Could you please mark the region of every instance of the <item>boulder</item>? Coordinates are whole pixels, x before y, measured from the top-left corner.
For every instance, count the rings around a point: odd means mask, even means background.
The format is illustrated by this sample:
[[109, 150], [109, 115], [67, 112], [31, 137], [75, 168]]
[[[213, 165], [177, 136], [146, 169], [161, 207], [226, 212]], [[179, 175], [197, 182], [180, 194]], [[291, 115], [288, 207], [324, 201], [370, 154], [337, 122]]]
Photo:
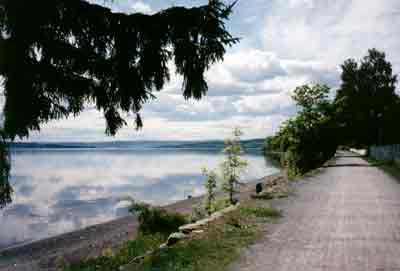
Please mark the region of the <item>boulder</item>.
[[191, 224], [187, 224], [179, 227], [179, 231], [183, 233], [188, 234], [192, 232], [192, 231], [199, 230], [203, 227], [207, 225], [207, 224], [216, 220], [220, 218], [225, 214], [231, 212], [235, 210], [240, 206], [239, 202], [238, 204], [230, 206], [217, 212], [213, 213], [210, 217], [203, 219]]
[[274, 198], [274, 194], [270, 192], [266, 191], [261, 192], [263, 193], [255, 194], [251, 194], [251, 198], [256, 199], [262, 199], [267, 200], [272, 199]]
[[177, 233], [173, 233], [168, 237], [167, 242], [167, 246], [171, 246], [182, 240], [186, 238], [187, 236], [186, 234], [179, 232], [175, 232]]
[[159, 248], [161, 250], [166, 249], [168, 247], [167, 244], [168, 243], [164, 243], [160, 245]]
[[196, 223], [191, 223], [193, 224], [187, 224], [179, 227], [179, 231], [183, 233], [186, 233], [187, 234], [195, 230], [197, 230], [202, 226]]
[[257, 183], [256, 186], [256, 194], [258, 194], [262, 192], [263, 188], [263, 184], [261, 183]]

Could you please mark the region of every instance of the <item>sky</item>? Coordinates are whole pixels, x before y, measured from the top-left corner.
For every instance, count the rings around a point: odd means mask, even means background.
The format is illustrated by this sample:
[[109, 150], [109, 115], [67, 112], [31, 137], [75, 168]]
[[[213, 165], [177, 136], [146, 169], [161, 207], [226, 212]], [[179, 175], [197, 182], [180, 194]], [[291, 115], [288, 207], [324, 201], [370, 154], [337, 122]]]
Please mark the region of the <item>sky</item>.
[[[290, 97], [295, 87], [307, 83], [324, 83], [335, 89], [340, 85], [340, 64], [349, 58], [359, 59], [366, 54], [369, 48], [376, 48], [385, 52], [396, 74], [400, 73], [400, 0], [239, 0], [227, 25], [231, 33], [236, 37], [241, 38], [241, 42], [228, 50], [223, 62], [214, 65], [206, 74], [209, 90], [207, 96], [200, 101], [186, 100], [181, 95], [181, 78], [174, 76], [164, 89], [157, 94], [157, 99], [144, 106], [141, 113], [144, 120], [144, 128], [138, 132], [134, 129], [134, 119], [127, 119], [130, 126], [121, 130], [116, 137], [104, 136], [105, 122], [101, 114], [93, 110], [87, 110], [76, 118], [51, 122], [44, 125], [40, 133], [32, 133], [29, 141], [94, 141], [117, 140], [196, 140], [219, 139], [226, 137], [235, 125], [241, 127], [244, 132], [244, 138], [260, 138], [270, 135], [277, 130], [282, 122], [295, 114], [297, 110]], [[139, 12], [151, 14], [171, 6], [194, 6], [206, 4], [207, 0], [116, 0], [112, 1], [89, 0], [110, 7], [115, 11], [130, 13]]]

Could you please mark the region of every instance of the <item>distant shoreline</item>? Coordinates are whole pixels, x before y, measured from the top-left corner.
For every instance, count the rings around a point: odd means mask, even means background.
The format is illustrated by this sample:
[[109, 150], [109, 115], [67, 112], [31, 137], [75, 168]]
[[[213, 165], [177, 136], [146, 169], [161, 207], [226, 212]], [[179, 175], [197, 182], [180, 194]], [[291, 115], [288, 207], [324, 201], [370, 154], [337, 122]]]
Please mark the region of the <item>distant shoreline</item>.
[[[87, 142], [13, 142], [9, 144], [12, 149], [26, 148], [33, 149], [49, 148], [53, 149], [64, 148], [78, 149], [83, 148], [130, 148], [134, 149], [149, 148], [159, 149], [168, 148], [175, 148], [177, 149], [184, 148], [188, 149], [193, 148], [218, 148], [222, 149], [224, 145], [224, 140], [203, 140], [199, 141], [193, 140], [177, 141], [171, 140], [159, 141], [155, 140], [153, 141], [150, 140], [146, 141], [121, 141]], [[242, 140], [241, 142], [245, 148], [262, 148], [264, 143], [264, 139], [249, 139], [247, 140]]]

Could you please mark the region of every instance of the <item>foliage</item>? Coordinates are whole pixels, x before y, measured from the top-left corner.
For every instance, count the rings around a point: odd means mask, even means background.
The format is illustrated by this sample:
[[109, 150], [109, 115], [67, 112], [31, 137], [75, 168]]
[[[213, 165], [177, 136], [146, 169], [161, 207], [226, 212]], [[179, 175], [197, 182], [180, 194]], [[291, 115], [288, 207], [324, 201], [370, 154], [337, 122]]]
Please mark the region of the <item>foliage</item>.
[[252, 206], [248, 206], [241, 208], [225, 217], [220, 221], [209, 225], [205, 233], [188, 241], [179, 243], [170, 249], [161, 251], [146, 259], [142, 264], [132, 267], [132, 270], [144, 271], [157, 270], [161, 271], [166, 270], [170, 271], [175, 270], [199, 271], [202, 270], [214, 270], [219, 271], [226, 270], [229, 264], [236, 259], [239, 254], [241, 249], [247, 246], [256, 239], [262, 228], [261, 225], [277, 217], [270, 207], [260, 206]]
[[[32, 130], [40, 130], [41, 124], [53, 120], [77, 116], [87, 107], [92, 107], [103, 113], [106, 121], [106, 134], [115, 135], [118, 130], [127, 124], [126, 117], [135, 117], [135, 124], [137, 128], [143, 127], [140, 113], [143, 104], [155, 98], [154, 92], [161, 90], [170, 77], [169, 62], [174, 61], [177, 73], [183, 77], [182, 95], [187, 99], [192, 98], [199, 99], [206, 94], [208, 87], [204, 77], [205, 71], [214, 63], [223, 59], [227, 47], [239, 42], [226, 30], [225, 23], [231, 14], [234, 4], [228, 6], [219, 0], [209, 0], [207, 5], [192, 8], [174, 7], [162, 11], [153, 15], [114, 13], [109, 9], [83, 0], [43, 0], [39, 1], [23, 0], [3, 0], [0, 6], [0, 76], [4, 77], [4, 92], [5, 96], [3, 138], [13, 140], [17, 137], [28, 137]], [[2, 204], [9, 201], [8, 195], [11, 191], [7, 178], [8, 162], [5, 158], [3, 140], [0, 161], [2, 177], [0, 181], [0, 196], [6, 196], [0, 200]]]
[[301, 109], [297, 116], [285, 122], [277, 134], [267, 140], [266, 152], [273, 152], [280, 153], [280, 157], [282, 165], [288, 168], [288, 173], [292, 176], [301, 175], [321, 165], [335, 154], [337, 144], [334, 133], [336, 124], [334, 118], [332, 104], [328, 99], [329, 88], [325, 85], [306, 85], [296, 88], [293, 95], [293, 99]]
[[359, 64], [353, 59], [346, 60], [342, 66], [342, 83], [332, 102], [328, 97], [329, 87], [320, 85], [297, 87], [292, 98], [301, 109], [296, 116], [286, 121], [276, 135], [267, 139], [265, 145], [266, 153], [271, 153], [275, 158], [279, 155], [282, 164], [287, 167], [290, 175], [300, 175], [319, 167], [334, 155], [338, 146], [343, 148], [354, 147], [368, 147], [375, 144], [385, 144], [398, 143], [400, 136], [400, 126], [395, 124], [400, 113], [400, 97], [395, 93], [397, 78], [393, 73], [391, 64], [385, 59], [385, 54], [372, 48]]
[[363, 157], [363, 159], [367, 161], [370, 164], [374, 166], [376, 166], [383, 170], [386, 173], [391, 176], [395, 179], [400, 182], [400, 166], [398, 162], [394, 161], [384, 161], [378, 160], [372, 157]]
[[318, 115], [325, 114], [329, 111], [330, 102], [327, 100], [330, 90], [329, 86], [317, 84], [311, 86], [307, 85], [300, 86], [295, 89], [292, 98], [296, 103], [297, 105], [301, 107], [302, 111], [310, 114], [313, 113]]
[[397, 122], [397, 119], [400, 113], [400, 97], [395, 93], [397, 78], [393, 73], [391, 63], [386, 60], [385, 54], [375, 49], [371, 49], [365, 57], [358, 64], [354, 59], [350, 59], [344, 62], [341, 75], [342, 83], [335, 98], [335, 105], [337, 112], [337, 116], [343, 138], [343, 144], [353, 147], [365, 148], [374, 145], [380, 145], [398, 143], [400, 135], [400, 129], [398, 125], [392, 125]]
[[[144, 258], [142, 262], [127, 265], [123, 270], [148, 271], [152, 270], [165, 271], [182, 270], [191, 271], [210, 270], [221, 271], [225, 270], [232, 261], [237, 258], [241, 250], [250, 244], [262, 233], [265, 228], [265, 224], [279, 217], [279, 212], [273, 209], [265, 203], [256, 203], [252, 202], [246, 202], [236, 210], [214, 223], [212, 223], [206, 228], [204, 233], [196, 235], [169, 248], [157, 251], [151, 255]], [[138, 240], [128, 242], [122, 251], [117, 253], [111, 257], [103, 257], [87, 261], [66, 270], [69, 271], [92, 271], [118, 270], [118, 267], [127, 264], [134, 256], [142, 255], [147, 251], [157, 247], [157, 242], [162, 243], [162, 239], [157, 236], [153, 237], [140, 235]]]
[[38, 130], [43, 122], [79, 114], [88, 103], [94, 104], [96, 109], [103, 112], [107, 123], [107, 134], [113, 134], [126, 123], [120, 112], [137, 115], [136, 126], [141, 126], [139, 112], [143, 104], [153, 97], [152, 90], [161, 90], [169, 77], [168, 61], [174, 60], [177, 73], [183, 76], [183, 97], [200, 99], [207, 91], [207, 85], [204, 78], [204, 72], [215, 62], [223, 59], [225, 48], [237, 42], [225, 29], [225, 20], [229, 18], [234, 5], [226, 5], [218, 0], [210, 0], [208, 5], [194, 8], [173, 7], [153, 15], [113, 13], [107, 8], [80, 0], [44, 0], [40, 1], [18, 0], [2, 1], [0, 12], [0, 28], [2, 32], [0, 43], [0, 74], [5, 77], [5, 92], [6, 102], [4, 110], [5, 121], [4, 130], [9, 138], [29, 136], [29, 130]]
[[4, 138], [2, 133], [0, 131], [0, 208], [4, 207], [7, 204], [11, 202], [12, 187], [11, 186], [9, 182], [10, 164], [10, 160], [8, 147], [7, 143]]
[[240, 144], [240, 139], [242, 132], [239, 128], [235, 128], [233, 132], [233, 136], [225, 140], [225, 147], [223, 151], [225, 154], [225, 160], [220, 164], [222, 175], [222, 190], [228, 193], [230, 203], [233, 204], [235, 203], [234, 194], [237, 193], [237, 188], [236, 188], [239, 183], [240, 175], [243, 170], [247, 165], [247, 161], [242, 159], [241, 156], [243, 154], [243, 150]]
[[182, 215], [178, 213], [172, 213], [160, 208], [152, 207], [146, 204], [140, 203], [134, 203], [131, 209], [131, 213], [138, 215], [139, 227], [139, 231], [143, 234], [149, 234], [160, 233], [166, 235], [178, 231], [179, 226], [183, 225], [187, 223], [187, 219]]
[[213, 207], [214, 211], [218, 211], [226, 208], [230, 206], [231, 205], [231, 201], [230, 203], [229, 198], [221, 198], [216, 200], [215, 199]]
[[206, 193], [204, 197], [204, 208], [206, 212], [207, 212], [209, 216], [214, 210], [214, 203], [216, 195], [217, 179], [217, 174], [212, 170], [208, 171], [208, 170], [204, 168], [203, 171], [203, 175], [207, 176], [206, 177], [206, 181], [204, 185], [206, 189]]
[[165, 236], [161, 234], [153, 234], [145, 235], [139, 234], [136, 239], [131, 241], [127, 241], [121, 249], [112, 255], [104, 256], [82, 262], [78, 264], [73, 265], [69, 267], [65, 268], [65, 271], [104, 271], [119, 270], [119, 267], [127, 263], [136, 257], [144, 254], [148, 251], [158, 248], [161, 243], [165, 241]]
[[278, 218], [282, 216], [282, 215], [281, 211], [278, 210], [273, 208], [259, 207], [254, 207], [248, 208], [250, 207], [245, 207], [244, 209], [243, 207], [243, 212], [247, 213], [250, 215], [254, 215], [257, 217], [261, 217]]
[[193, 223], [204, 218], [208, 215], [204, 208], [204, 204], [201, 204], [200, 202], [200, 204], [193, 206], [192, 212], [190, 213], [189, 220], [190, 223]]

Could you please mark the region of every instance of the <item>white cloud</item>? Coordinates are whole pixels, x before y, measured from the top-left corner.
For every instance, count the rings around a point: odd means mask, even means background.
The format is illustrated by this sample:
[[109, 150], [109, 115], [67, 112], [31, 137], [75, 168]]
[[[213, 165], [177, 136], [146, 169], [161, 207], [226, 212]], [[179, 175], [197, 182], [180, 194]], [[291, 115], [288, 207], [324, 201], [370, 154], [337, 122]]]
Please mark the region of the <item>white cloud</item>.
[[[347, 58], [352, 57], [358, 58], [365, 54], [367, 49], [375, 47], [391, 54], [400, 47], [400, 42], [398, 38], [400, 22], [400, 15], [392, 12], [400, 9], [400, 2], [396, 0], [367, 0], [308, 1], [295, 0], [288, 7], [285, 1], [276, 0], [272, 2], [270, 14], [265, 18], [264, 29], [262, 37], [266, 49], [273, 50], [283, 57], [321, 61], [328, 65], [333, 66], [337, 65]], [[396, 60], [400, 56], [396, 53]]]
[[286, 72], [281, 65], [280, 61], [277, 57], [275, 53], [261, 50], [257, 49], [249, 48], [248, 50], [244, 49], [240, 51], [233, 54], [228, 54], [225, 58], [223, 65], [228, 68], [233, 77], [240, 80], [247, 82], [252, 82], [262, 80], [266, 78], [272, 78], [278, 76], [285, 75]]
[[[224, 62], [215, 64], [206, 74], [209, 90], [208, 96], [200, 101], [184, 100], [181, 93], [182, 79], [174, 74], [174, 69], [171, 62], [171, 80], [161, 92], [157, 93], [158, 99], [143, 107], [144, 129], [138, 133], [133, 130], [133, 125], [129, 128], [125, 128], [118, 134], [117, 139], [194, 139], [223, 138], [226, 132], [233, 126], [246, 124], [247, 137], [262, 137], [276, 129], [281, 122], [293, 114], [295, 109], [290, 98], [291, 91], [297, 86], [306, 83], [325, 83], [332, 87], [338, 87], [340, 75], [339, 65], [346, 59], [350, 57], [357, 59], [365, 55], [369, 48], [375, 47], [386, 52], [389, 61], [393, 63], [395, 72], [400, 73], [400, 0], [338, 0], [332, 1], [310, 0], [254, 0], [238, 2], [229, 28], [233, 34], [241, 36], [241, 43], [228, 50]], [[48, 123], [44, 128], [40, 137], [35, 136], [31, 139], [104, 140], [104, 120], [99, 112], [88, 110], [76, 119]], [[193, 6], [206, 3], [206, 1], [121, 0], [113, 2], [112, 6], [115, 11], [153, 13], [172, 4]]]
[[139, 12], [142, 13], [146, 14], [150, 14], [154, 13], [154, 11], [151, 5], [147, 3], [149, 1], [137, 0], [121, 0], [115, 1], [93, 0], [86, 0], [89, 2], [109, 7], [114, 12], [135, 13]]
[[153, 11], [150, 5], [143, 2], [144, 1], [138, 0], [140, 1], [136, 1], [131, 4], [131, 8], [134, 12], [138, 12], [146, 14], [150, 14], [154, 12]]

